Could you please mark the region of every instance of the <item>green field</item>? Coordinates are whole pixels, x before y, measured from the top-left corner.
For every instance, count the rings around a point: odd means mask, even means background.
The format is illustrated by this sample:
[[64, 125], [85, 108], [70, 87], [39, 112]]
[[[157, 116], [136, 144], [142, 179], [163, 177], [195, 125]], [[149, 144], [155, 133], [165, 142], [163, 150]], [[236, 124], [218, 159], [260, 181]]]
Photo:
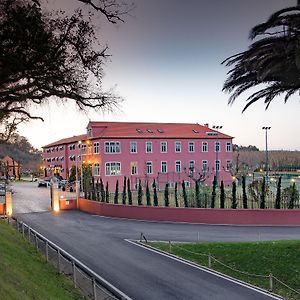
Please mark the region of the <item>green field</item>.
[[[171, 247], [171, 253], [200, 265], [208, 267], [208, 257], [200, 254], [210, 254], [221, 262], [229, 266], [230, 268], [224, 266], [212, 259], [211, 268], [228, 275], [261, 287], [267, 290], [269, 289], [269, 279], [245, 275], [229, 268], [237, 269], [241, 271], [253, 274], [269, 275], [271, 273], [277, 278], [300, 293], [300, 241], [272, 241], [270, 242], [246, 242], [240, 243], [236, 242], [226, 243], [172, 243], [171, 246], [167, 243], [150, 242], [149, 245], [164, 251], [169, 252]], [[300, 295], [290, 290], [273, 279], [273, 291], [276, 293], [289, 299], [300, 299]]]
[[0, 221], [0, 299], [42, 299], [85, 299], [79, 291], [73, 287], [72, 282], [64, 276], [57, 273], [55, 267], [45, 261], [41, 254], [36, 251], [36, 249], [23, 240], [20, 234], [3, 221]]

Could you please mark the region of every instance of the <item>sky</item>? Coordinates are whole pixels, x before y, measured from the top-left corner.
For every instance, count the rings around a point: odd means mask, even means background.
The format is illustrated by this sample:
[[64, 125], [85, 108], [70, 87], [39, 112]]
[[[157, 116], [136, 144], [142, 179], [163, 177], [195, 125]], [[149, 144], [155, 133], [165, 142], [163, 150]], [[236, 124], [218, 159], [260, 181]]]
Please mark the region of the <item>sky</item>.
[[[265, 146], [265, 137], [262, 126], [272, 127], [268, 134], [268, 148], [273, 149], [300, 150], [300, 140], [297, 131], [300, 126], [300, 109], [299, 96], [294, 96], [285, 105], [282, 98], [276, 98], [267, 110], [262, 102], [252, 105], [242, 114], [247, 95], [239, 97], [233, 105], [228, 105], [229, 96], [221, 91], [229, 69], [220, 64], [227, 57], [245, 50], [250, 44], [249, 31], [253, 26], [265, 21], [274, 11], [296, 4], [296, 0], [206, 0], [135, 0], [135, 9], [125, 18], [125, 22], [118, 25], [108, 24], [103, 17], [94, 18], [98, 38], [103, 45], [108, 44], [111, 58], [104, 66], [105, 76], [103, 80], [104, 89], [115, 88], [116, 92], [124, 98], [120, 110], [107, 114], [91, 111], [87, 114], [80, 113], [73, 104], [58, 105], [56, 101], [52, 101], [35, 112], [44, 117], [44, 122], [35, 121], [22, 125], [19, 129], [20, 134], [26, 136], [33, 145], [38, 148], [60, 139], [84, 133], [89, 120], [98, 121], [115, 121], [196, 123], [223, 126], [222, 132], [234, 137], [233, 143], [240, 145], [255, 145], [263, 150]], [[44, 0], [48, 9], [59, 8], [69, 11], [82, 6], [77, 0]]]

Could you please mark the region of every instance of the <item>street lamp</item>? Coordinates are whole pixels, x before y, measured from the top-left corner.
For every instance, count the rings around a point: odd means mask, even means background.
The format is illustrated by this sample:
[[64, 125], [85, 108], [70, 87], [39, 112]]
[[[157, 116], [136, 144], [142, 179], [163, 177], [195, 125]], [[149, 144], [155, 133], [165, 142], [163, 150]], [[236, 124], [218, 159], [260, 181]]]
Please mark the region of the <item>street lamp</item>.
[[266, 151], [265, 149], [266, 155], [266, 181], [268, 184], [268, 138], [267, 140], [268, 133], [267, 135], [269, 129], [270, 131], [271, 127], [269, 127], [265, 126], [261, 128], [264, 130], [265, 130], [265, 135]]
[[[216, 181], [218, 185], [219, 170], [220, 168], [219, 158], [218, 156], [220, 149], [220, 144], [218, 140], [215, 142], [219, 144], [215, 144], [216, 159], [215, 164], [215, 171]], [[211, 128], [218, 130], [222, 129], [223, 126], [217, 125], [217, 126], [215, 125]], [[218, 166], [217, 164], [218, 161]]]

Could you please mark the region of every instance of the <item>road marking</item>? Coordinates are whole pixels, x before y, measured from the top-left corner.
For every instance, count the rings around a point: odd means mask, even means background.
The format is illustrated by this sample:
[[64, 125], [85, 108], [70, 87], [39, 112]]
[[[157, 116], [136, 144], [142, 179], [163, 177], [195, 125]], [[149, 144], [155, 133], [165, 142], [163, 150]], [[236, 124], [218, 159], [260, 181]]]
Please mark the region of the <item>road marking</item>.
[[127, 242], [147, 250], [174, 260], [200, 270], [229, 281], [242, 286], [246, 288], [250, 289], [267, 296], [273, 299], [282, 300], [283, 298], [279, 296], [273, 295], [266, 291], [260, 288], [239, 280], [233, 278], [227, 275], [225, 275], [216, 271], [210, 270], [206, 268], [192, 263], [182, 258], [179, 258], [174, 255], [170, 255], [162, 251], [160, 251], [148, 246], [145, 246], [135, 241], [129, 240], [130, 239], [125, 239]]

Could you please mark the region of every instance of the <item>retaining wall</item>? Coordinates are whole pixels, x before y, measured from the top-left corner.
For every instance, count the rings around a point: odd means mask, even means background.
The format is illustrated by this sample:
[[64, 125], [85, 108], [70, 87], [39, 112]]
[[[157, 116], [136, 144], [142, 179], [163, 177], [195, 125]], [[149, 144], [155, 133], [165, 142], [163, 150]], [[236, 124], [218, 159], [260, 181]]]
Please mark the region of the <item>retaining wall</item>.
[[220, 224], [247, 225], [300, 225], [300, 210], [283, 210], [267, 209], [263, 210], [255, 209], [214, 209], [192, 208], [157, 207], [142, 206], [113, 204], [109, 204], [83, 199], [79, 199], [79, 209], [82, 211], [103, 216], [156, 221], [186, 222], [191, 223]]
[[5, 215], [6, 213], [5, 203], [0, 203], [0, 215]]

